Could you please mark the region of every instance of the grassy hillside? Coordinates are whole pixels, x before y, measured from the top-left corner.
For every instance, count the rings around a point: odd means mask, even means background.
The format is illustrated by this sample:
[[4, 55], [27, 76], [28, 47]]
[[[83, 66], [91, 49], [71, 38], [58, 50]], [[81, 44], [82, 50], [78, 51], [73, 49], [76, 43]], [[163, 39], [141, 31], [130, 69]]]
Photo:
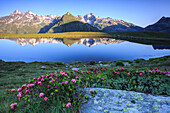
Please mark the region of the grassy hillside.
[[52, 27], [49, 29], [48, 33], [53, 33], [68, 32], [80, 31], [87, 32], [91, 32], [89, 31], [93, 32], [97, 32], [99, 31], [98, 28], [94, 27], [89, 24], [81, 22], [80, 20], [75, 17], [70, 13], [68, 12], [67, 14], [63, 15], [61, 19]]

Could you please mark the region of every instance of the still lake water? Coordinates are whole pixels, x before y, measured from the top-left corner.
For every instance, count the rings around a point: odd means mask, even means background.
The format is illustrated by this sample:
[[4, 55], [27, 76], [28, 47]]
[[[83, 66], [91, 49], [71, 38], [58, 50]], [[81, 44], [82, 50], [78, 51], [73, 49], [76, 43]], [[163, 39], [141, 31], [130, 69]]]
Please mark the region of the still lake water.
[[[118, 40], [106, 38], [92, 39], [59, 39], [44, 38], [42, 39], [19, 39], [15, 38], [17, 39], [0, 39], [0, 59], [4, 60], [5, 61], [23, 61], [27, 62], [40, 61], [46, 62], [44, 61], [61, 62], [70, 63], [75, 61], [88, 62], [91, 60], [93, 60], [97, 62], [102, 61], [107, 61], [126, 60], [131, 60], [139, 58], [147, 59], [152, 58], [160, 57], [168, 55], [170, 55], [170, 45], [166, 45], [167, 50], [163, 45], [147, 45], [126, 41]], [[162, 49], [157, 49], [160, 48]]]

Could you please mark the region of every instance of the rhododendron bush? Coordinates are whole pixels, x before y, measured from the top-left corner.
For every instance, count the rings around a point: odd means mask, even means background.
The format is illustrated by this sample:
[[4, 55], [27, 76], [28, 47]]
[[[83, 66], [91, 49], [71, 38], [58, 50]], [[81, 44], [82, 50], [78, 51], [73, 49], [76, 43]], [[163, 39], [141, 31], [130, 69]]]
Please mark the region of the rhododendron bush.
[[[136, 91], [146, 93], [161, 95], [170, 95], [169, 89], [170, 85], [167, 83], [170, 83], [170, 71], [162, 71], [156, 68], [154, 69], [141, 70], [137, 70], [122, 68], [108, 68], [99, 67], [95, 68], [91, 68], [86, 71], [79, 70], [71, 71], [60, 71], [48, 74], [49, 75], [42, 75], [38, 78], [34, 78], [26, 84], [23, 84], [20, 88], [16, 89], [10, 89], [6, 90], [6, 94], [11, 100], [11, 105], [9, 105], [12, 111], [30, 112], [28, 110], [31, 112], [41, 112], [36, 109], [48, 112], [53, 112], [48, 110], [53, 108], [53, 111], [64, 112], [78, 112], [78, 109], [81, 102], [88, 100], [88, 96], [84, 95], [86, 94], [85, 88], [90, 87], [99, 87], [115, 89], [122, 90]], [[89, 90], [93, 98], [98, 91]], [[25, 111], [23, 111], [25, 107]]]

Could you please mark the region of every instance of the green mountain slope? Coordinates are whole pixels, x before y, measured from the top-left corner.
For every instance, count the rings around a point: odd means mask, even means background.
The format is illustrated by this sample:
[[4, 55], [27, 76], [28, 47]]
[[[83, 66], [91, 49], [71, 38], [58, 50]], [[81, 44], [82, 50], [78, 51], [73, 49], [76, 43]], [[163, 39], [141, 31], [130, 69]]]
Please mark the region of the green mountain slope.
[[89, 24], [85, 23], [81, 21], [75, 17], [70, 13], [69, 12], [64, 15], [62, 17], [59, 21], [57, 21], [55, 25], [49, 29], [48, 33], [52, 33], [67, 32], [79, 31], [86, 32], [97, 32], [99, 31], [98, 28], [94, 27]]

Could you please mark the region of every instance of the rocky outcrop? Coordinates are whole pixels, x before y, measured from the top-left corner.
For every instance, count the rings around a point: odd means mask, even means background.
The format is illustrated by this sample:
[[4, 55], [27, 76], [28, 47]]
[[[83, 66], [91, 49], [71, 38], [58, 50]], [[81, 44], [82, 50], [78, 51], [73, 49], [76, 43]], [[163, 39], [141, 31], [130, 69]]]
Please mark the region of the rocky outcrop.
[[[131, 113], [148, 113], [150, 112], [155, 113], [159, 112], [160, 113], [169, 113], [170, 111], [170, 97], [157, 96], [153, 96], [148, 94], [140, 93], [132, 91], [115, 90], [99, 88], [87, 88], [86, 91], [86, 95], [88, 95], [90, 97], [88, 101], [84, 101], [80, 106], [79, 109], [80, 113], [126, 113], [124, 112]], [[93, 99], [90, 93], [90, 90], [97, 90], [97, 93]]]

